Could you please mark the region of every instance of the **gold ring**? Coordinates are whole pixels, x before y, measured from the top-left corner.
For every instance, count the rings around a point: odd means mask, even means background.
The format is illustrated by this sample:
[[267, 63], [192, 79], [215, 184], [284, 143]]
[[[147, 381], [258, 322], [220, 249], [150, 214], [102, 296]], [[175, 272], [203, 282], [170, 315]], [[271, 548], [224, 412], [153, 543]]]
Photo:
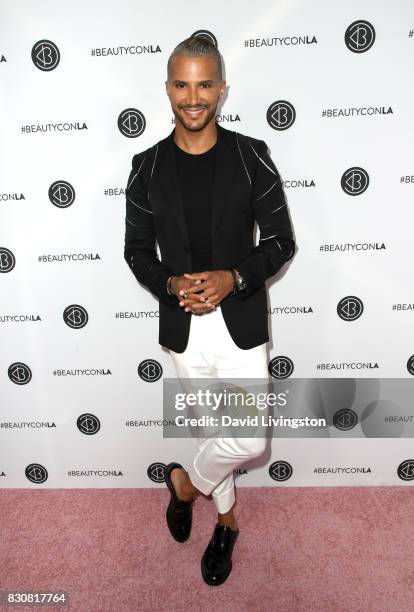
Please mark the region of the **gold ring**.
[[184, 298], [187, 299], [187, 292], [184, 292]]

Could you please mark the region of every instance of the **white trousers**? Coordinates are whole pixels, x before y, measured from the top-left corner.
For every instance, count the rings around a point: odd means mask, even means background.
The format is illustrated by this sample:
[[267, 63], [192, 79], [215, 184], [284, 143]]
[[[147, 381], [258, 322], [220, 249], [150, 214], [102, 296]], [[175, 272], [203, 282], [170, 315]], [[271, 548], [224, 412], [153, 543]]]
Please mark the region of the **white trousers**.
[[[178, 378], [209, 378], [215, 380], [234, 378], [252, 378], [269, 379], [267, 363], [266, 343], [246, 350], [238, 347], [230, 336], [219, 304], [215, 310], [199, 315], [192, 314], [188, 344], [184, 353], [177, 353], [169, 349]], [[231, 509], [235, 501], [235, 494], [233, 470], [249, 460], [262, 454], [267, 446], [265, 437], [251, 438], [231, 438], [219, 436], [219, 437], [197, 438], [197, 450], [192, 463], [187, 471], [194, 486], [206, 495], [212, 494], [218, 513], [223, 514]]]

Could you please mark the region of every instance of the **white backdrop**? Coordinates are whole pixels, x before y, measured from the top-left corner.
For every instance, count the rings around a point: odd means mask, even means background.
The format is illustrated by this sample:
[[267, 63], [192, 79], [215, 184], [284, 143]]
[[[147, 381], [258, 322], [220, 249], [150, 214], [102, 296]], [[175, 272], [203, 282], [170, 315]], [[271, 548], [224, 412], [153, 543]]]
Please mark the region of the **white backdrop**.
[[[277, 377], [279, 356], [288, 357], [292, 378], [412, 378], [414, 374], [413, 287], [411, 268], [414, 176], [413, 153], [413, 23], [412, 2], [268, 0], [253, 4], [244, 0], [211, 1], [207, 7], [182, 0], [153, 2], [122, 0], [40, 2], [3, 0], [0, 5], [1, 153], [0, 212], [0, 394], [0, 487], [162, 487], [163, 466], [174, 459], [188, 465], [194, 450], [193, 440], [162, 439], [162, 378], [175, 376], [168, 352], [158, 345], [158, 301], [136, 281], [123, 258], [125, 218], [125, 188], [133, 155], [165, 137], [173, 128], [173, 116], [165, 90], [167, 58], [176, 44], [194, 32], [205, 29], [214, 36], [224, 58], [228, 95], [217, 119], [225, 127], [265, 140], [283, 180], [299, 250], [286, 273], [269, 282], [270, 359]], [[396, 436], [383, 420], [376, 437], [366, 438], [358, 425], [338, 437], [274, 439], [266, 457], [245, 467], [237, 479], [238, 486], [412, 485], [414, 474], [413, 438]], [[157, 361], [163, 375], [153, 383], [138, 376], [138, 367], [146, 358]], [[146, 128], [138, 135], [130, 130], [135, 112]], [[403, 433], [408, 436], [411, 419], [405, 413]], [[352, 406], [359, 416], [364, 406]]]

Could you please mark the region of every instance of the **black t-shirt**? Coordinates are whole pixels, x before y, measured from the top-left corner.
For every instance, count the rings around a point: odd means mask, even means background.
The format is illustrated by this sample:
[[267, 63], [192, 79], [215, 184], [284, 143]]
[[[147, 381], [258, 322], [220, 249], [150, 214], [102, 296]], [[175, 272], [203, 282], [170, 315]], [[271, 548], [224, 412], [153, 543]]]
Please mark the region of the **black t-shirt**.
[[211, 202], [217, 143], [203, 154], [192, 154], [183, 150], [174, 142], [177, 164], [177, 170], [183, 197], [184, 211], [188, 230], [192, 260], [192, 272], [199, 272], [212, 269], [211, 254], [211, 212], [212, 206]]

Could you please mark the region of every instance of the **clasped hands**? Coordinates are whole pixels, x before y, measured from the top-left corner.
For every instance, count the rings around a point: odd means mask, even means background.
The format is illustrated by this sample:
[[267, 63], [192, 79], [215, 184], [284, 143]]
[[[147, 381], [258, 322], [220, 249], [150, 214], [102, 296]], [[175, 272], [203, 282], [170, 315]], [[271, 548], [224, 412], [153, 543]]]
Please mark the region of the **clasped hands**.
[[171, 290], [176, 296], [179, 301], [180, 306], [187, 312], [191, 311], [196, 314], [199, 314], [213, 310], [233, 289], [234, 282], [232, 273], [228, 270], [215, 270], [211, 271], [192, 273], [186, 273], [180, 276], [174, 276], [171, 281]]

